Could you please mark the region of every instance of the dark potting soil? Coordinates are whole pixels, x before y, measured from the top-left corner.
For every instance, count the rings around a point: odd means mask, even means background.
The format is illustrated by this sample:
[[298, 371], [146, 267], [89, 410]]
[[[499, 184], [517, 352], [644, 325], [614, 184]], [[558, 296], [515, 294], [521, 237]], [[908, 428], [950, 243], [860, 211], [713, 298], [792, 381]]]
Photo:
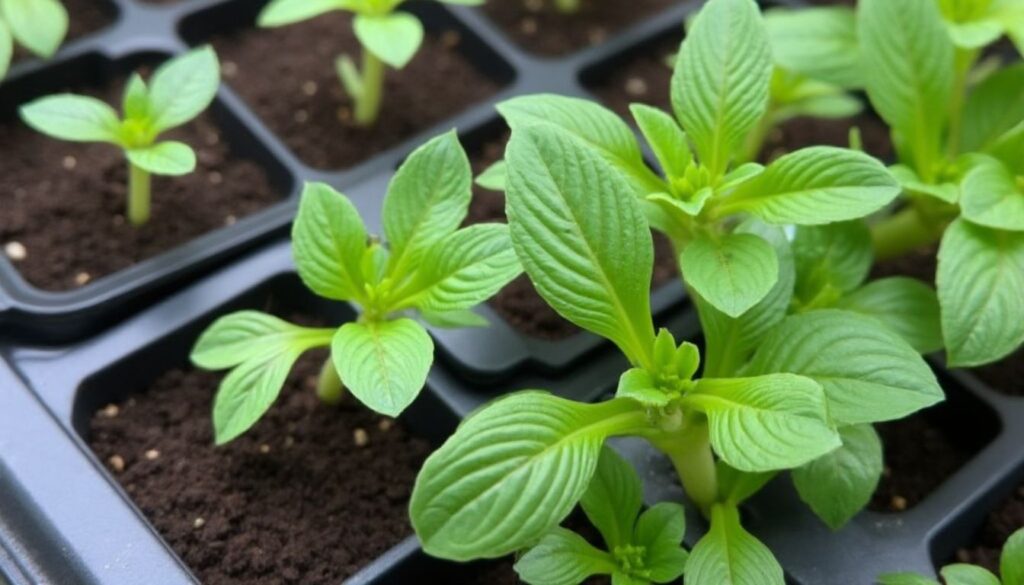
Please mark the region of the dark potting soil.
[[359, 128], [352, 120], [351, 102], [341, 86], [335, 67], [335, 58], [346, 53], [358, 58], [360, 46], [353, 33], [351, 15], [334, 12], [308, 21], [273, 29], [246, 28], [238, 32], [214, 38], [213, 43], [222, 59], [225, 80], [237, 91], [267, 125], [307, 164], [320, 169], [342, 169], [351, 167], [484, 99], [498, 90], [498, 85], [475, 68], [460, 52], [461, 35], [453, 30], [438, 35], [428, 34], [420, 51], [407, 67], [400, 71], [388, 70], [380, 119], [372, 128]]
[[914, 250], [901, 256], [877, 262], [873, 267], [871, 273], [871, 278], [876, 279], [897, 276], [907, 276], [916, 278], [934, 286], [937, 269], [937, 258], [938, 246], [936, 245]]
[[[561, 340], [578, 333], [580, 329], [557, 314], [540, 296], [526, 275], [520, 275], [488, 302], [504, 319], [518, 331], [532, 337], [550, 340]], [[488, 222], [506, 222], [505, 209], [505, 197], [503, 193], [491, 191], [474, 184], [472, 201], [465, 224]], [[654, 271], [652, 277], [652, 290], [678, 276], [678, 265], [675, 260], [670, 241], [661, 234], [654, 233], [655, 255]], [[477, 176], [495, 162], [502, 159], [509, 135], [507, 131], [469, 153], [473, 174]]]
[[[117, 16], [117, 12], [114, 6], [105, 0], [61, 0], [69, 16], [68, 30], [64, 43], [72, 41], [98, 31], [113, 23]], [[29, 52], [20, 47], [16, 47], [14, 55], [14, 62], [33, 57]]]
[[[73, 289], [152, 257], [273, 204], [284, 195], [276, 192], [264, 171], [256, 163], [235, 157], [211, 115], [206, 115], [161, 137], [189, 143], [197, 151], [197, 170], [183, 177], [153, 177], [150, 223], [138, 228], [126, 222], [127, 164], [121, 151], [111, 145], [74, 143], [53, 139], [31, 129], [14, 117], [0, 121], [0, 205], [0, 242], [20, 274], [31, 284], [43, 290], [62, 291]], [[75, 88], [118, 105], [125, 80], [120, 78], [99, 89]]]
[[1006, 395], [1018, 397], [1024, 396], [1024, 347], [1013, 353], [1009, 356], [995, 363], [971, 370], [974, 374], [995, 390]]
[[299, 360], [277, 402], [252, 430], [226, 446], [214, 448], [210, 416], [212, 399], [223, 374], [186, 369], [166, 372], [144, 393], [96, 412], [91, 421], [89, 442], [93, 450], [179, 556], [205, 585], [337, 584], [411, 534], [406, 509], [416, 474], [430, 450], [429, 444], [409, 434], [401, 424], [372, 412], [349, 397], [336, 407], [323, 405], [315, 395], [315, 378], [326, 353], [316, 352]]
[[603, 42], [612, 34], [673, 5], [678, 0], [635, 0], [628, 2], [597, 0], [581, 0], [580, 12], [569, 14], [562, 13], [555, 8], [554, 0], [499, 0], [486, 3], [483, 11], [519, 44], [529, 51], [548, 56], [561, 55]]
[[985, 523], [977, 534], [975, 540], [967, 546], [958, 550], [955, 556], [955, 562], [968, 563], [982, 566], [998, 574], [1000, 556], [1006, 541], [1013, 533], [1024, 527], [1024, 485], [1020, 485], [1017, 490], [998, 507], [988, 515]]

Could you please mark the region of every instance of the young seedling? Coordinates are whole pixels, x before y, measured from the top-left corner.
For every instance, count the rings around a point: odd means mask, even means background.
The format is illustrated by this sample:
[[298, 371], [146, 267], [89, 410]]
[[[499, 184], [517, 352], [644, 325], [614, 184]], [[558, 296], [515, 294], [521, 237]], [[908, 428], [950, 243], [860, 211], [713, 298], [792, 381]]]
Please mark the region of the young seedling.
[[190, 357], [195, 365], [208, 370], [233, 369], [221, 384], [214, 403], [213, 420], [217, 445], [233, 440], [257, 422], [275, 400], [293, 364], [306, 350], [329, 345], [332, 354], [321, 370], [317, 393], [327, 402], [336, 402], [345, 388], [370, 409], [396, 417], [414, 400], [423, 386], [433, 359], [433, 344], [424, 327], [410, 317], [411, 312], [437, 327], [483, 326], [487, 322], [469, 309], [492, 296], [522, 271], [510, 244], [507, 225], [483, 224], [458, 229], [466, 215], [471, 195], [471, 169], [454, 131], [434, 139], [409, 156], [392, 180], [383, 204], [383, 241], [369, 235], [356, 209], [348, 199], [322, 183], [306, 185], [292, 232], [294, 256], [300, 278], [313, 292], [327, 299], [352, 302], [360, 308], [359, 318], [338, 328], [306, 328], [259, 312], [243, 311], [220, 318], [199, 339]]
[[21, 119], [31, 127], [54, 138], [79, 142], [103, 142], [113, 144], [123, 150], [128, 162], [128, 186], [127, 217], [132, 225], [141, 226], [150, 220], [151, 174], [177, 176], [192, 173], [196, 164], [195, 154], [189, 145], [176, 141], [158, 141], [159, 136], [166, 131], [189, 122], [205, 110], [215, 97], [220, 82], [218, 60], [212, 48], [203, 47], [167, 61], [155, 71], [148, 85], [137, 72], [130, 78], [125, 89], [122, 102], [123, 118], [111, 106], [96, 98], [72, 94], [58, 94], [38, 99], [20, 108]]
[[[422, 22], [413, 14], [397, 9], [405, 0], [274, 0], [259, 14], [258, 23], [260, 27], [278, 27], [310, 19], [335, 10], [354, 13], [353, 28], [355, 35], [362, 47], [361, 70], [350, 55], [340, 55], [336, 61], [336, 68], [343, 86], [353, 102], [355, 122], [361, 126], [372, 126], [380, 115], [386, 68], [402, 69], [412, 60], [423, 42], [424, 30]], [[437, 0], [448, 4], [481, 5], [485, 0]]]
[[[1013, 533], [1005, 544], [1000, 560], [1001, 579], [985, 568], [967, 564], [954, 564], [943, 567], [940, 572], [945, 585], [1024, 585], [1024, 528]], [[941, 585], [937, 580], [914, 573], [891, 573], [879, 577], [879, 585]]]
[[66, 10], [58, 0], [0, 0], [0, 81], [4, 78], [12, 60], [15, 44], [20, 45], [40, 58], [49, 58], [57, 51], [67, 32], [68, 26], [68, 15]]

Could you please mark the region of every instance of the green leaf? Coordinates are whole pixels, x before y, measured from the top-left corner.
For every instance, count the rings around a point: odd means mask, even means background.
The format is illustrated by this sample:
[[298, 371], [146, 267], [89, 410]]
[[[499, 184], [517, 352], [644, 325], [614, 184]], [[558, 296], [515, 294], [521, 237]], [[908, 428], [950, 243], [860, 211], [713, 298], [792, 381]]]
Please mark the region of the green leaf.
[[561, 527], [557, 527], [541, 539], [539, 543], [531, 548], [515, 563], [514, 568], [522, 581], [530, 585], [578, 585], [593, 575], [611, 575], [617, 568], [615, 560], [609, 553], [597, 549], [576, 533]]
[[642, 486], [639, 478], [631, 465], [612, 449], [606, 446], [601, 451], [597, 467], [588, 488], [580, 500], [580, 504], [588, 518], [601, 534], [609, 550], [628, 545], [633, 543], [633, 532], [642, 504]]
[[925, 183], [912, 168], [898, 164], [890, 167], [891, 174], [900, 184], [903, 190], [909, 194], [932, 197], [950, 204], [957, 204], [960, 194], [959, 185], [951, 182], [946, 182], [935, 184]]
[[17, 42], [39, 57], [49, 58], [56, 53], [68, 30], [68, 13], [58, 0], [0, 0], [0, 14], [6, 22], [12, 35]]
[[502, 192], [506, 191], [507, 175], [506, 161], [502, 160], [490, 166], [476, 178], [475, 183], [479, 186], [492, 191]]
[[363, 46], [382, 61], [395, 69], [402, 69], [410, 62], [422, 44], [424, 36], [424, 29], [420, 20], [414, 15], [404, 12], [392, 12], [394, 13], [377, 15], [357, 14], [354, 21], [355, 34]]
[[683, 177], [692, 162], [692, 157], [686, 135], [672, 117], [658, 109], [642, 104], [632, 104], [630, 108], [635, 120], [662, 167], [667, 177]]
[[664, 182], [646, 166], [640, 147], [632, 130], [617, 114], [599, 105], [583, 99], [547, 94], [540, 94], [513, 98], [497, 105], [497, 109], [504, 118], [514, 134], [521, 129], [539, 125], [555, 127], [595, 149], [606, 162], [626, 179], [629, 189], [639, 197], [665, 190]]
[[401, 166], [391, 181], [383, 205], [383, 229], [392, 251], [391, 264], [393, 274], [402, 275], [405, 267], [415, 265], [424, 250], [455, 231], [465, 218], [471, 197], [472, 173], [469, 162], [455, 132], [450, 131], [431, 140], [414, 151]]
[[523, 271], [511, 245], [508, 226], [503, 224], [478, 224], [457, 231], [435, 244], [424, 253], [413, 282], [419, 291], [410, 302], [422, 311], [434, 313], [447, 313], [470, 308], [490, 298]]
[[672, 82], [672, 102], [676, 116], [695, 145], [701, 161], [717, 177], [726, 171], [730, 162], [767, 109], [772, 65], [768, 37], [756, 3], [751, 0], [710, 0], [700, 12], [682, 45]]
[[792, 246], [797, 272], [796, 295], [805, 303], [811, 302], [824, 291], [843, 293], [849, 292], [860, 286], [867, 277], [873, 262], [873, 252], [870, 232], [864, 223], [859, 221], [852, 221], [822, 226], [802, 226], [798, 229]]
[[190, 360], [198, 367], [210, 370], [216, 370], [230, 368], [260, 356], [268, 349], [293, 345], [302, 346], [315, 342], [326, 346], [329, 341], [334, 329], [309, 329], [293, 325], [276, 317], [256, 311], [247, 310], [233, 313], [218, 319], [200, 336], [190, 355]]
[[361, 266], [367, 243], [367, 233], [358, 212], [348, 198], [322, 183], [307, 183], [304, 188], [296, 218], [292, 230], [293, 253], [298, 272], [304, 284], [323, 298], [338, 300], [365, 300], [365, 282]]
[[122, 99], [122, 109], [126, 119], [143, 121], [148, 119], [151, 114], [151, 107], [147, 85], [138, 73], [133, 73], [126, 85]]
[[509, 182], [507, 209], [513, 245], [528, 274], [542, 296], [559, 314], [576, 324], [614, 341], [636, 365], [646, 366], [654, 336], [650, 307], [650, 284], [653, 260], [652, 237], [637, 200], [621, 195], [629, 190], [619, 175], [611, 171], [604, 160], [580, 142], [548, 126], [535, 126], [515, 131], [507, 151]]
[[900, 192], [899, 184], [879, 161], [861, 152], [833, 147], [819, 146], [802, 149], [779, 158], [767, 167], [763, 173], [741, 186], [729, 197], [724, 200], [718, 211], [719, 216], [745, 210], [773, 224], [817, 225], [861, 218], [880, 209], [892, 201]]
[[879, 585], [941, 585], [933, 579], [910, 573], [888, 573], [880, 576], [878, 580]]
[[616, 393], [616, 397], [631, 399], [646, 407], [653, 408], [666, 407], [671, 400], [670, 396], [658, 388], [657, 384], [649, 372], [642, 368], [632, 368], [623, 374], [620, 378]]
[[647, 425], [645, 412], [630, 400], [614, 400], [599, 404], [576, 403], [539, 392], [522, 392], [503, 397], [464, 421], [453, 436], [426, 461], [416, 482], [410, 504], [411, 521], [427, 553], [442, 558], [460, 561], [482, 558], [499, 558], [533, 544], [565, 518], [584, 494], [595, 471], [603, 443], [609, 436], [637, 432]]
[[179, 126], [194, 119], [210, 105], [215, 97], [220, 84], [220, 73], [218, 59], [212, 47], [204, 46], [174, 58], [161, 65], [154, 73], [151, 79], [149, 92], [151, 120], [154, 131], [159, 132]]
[[937, 289], [942, 315], [942, 326], [950, 365], [959, 367], [979, 365], [997, 360], [1009, 354], [1024, 341], [1024, 319], [1018, 318], [1024, 311], [1024, 233], [991, 230], [960, 219], [949, 226], [944, 234], [938, 257]]
[[943, 567], [940, 572], [947, 585], [1000, 585], [1000, 580], [989, 571], [981, 567], [965, 564], [954, 564]]
[[179, 176], [191, 173], [196, 168], [196, 156], [191, 147], [186, 144], [175, 141], [166, 141], [144, 148], [130, 149], [126, 151], [127, 158], [135, 166], [154, 174], [169, 176]]
[[766, 11], [764, 20], [771, 46], [774, 63], [785, 70], [804, 75], [812, 79], [850, 89], [863, 87], [864, 75], [861, 70], [860, 51], [857, 35], [855, 14], [852, 8], [838, 7], [819, 7], [796, 10], [782, 8]]
[[682, 548], [682, 541], [685, 534], [686, 521], [684, 508], [679, 504], [672, 502], [661, 502], [644, 511], [638, 519], [633, 540], [635, 544], [646, 548], [645, 565], [650, 581], [656, 583], [669, 583], [677, 580], [683, 575], [688, 557], [687, 551]]
[[876, 110], [910, 147], [910, 153], [901, 153], [913, 160], [915, 169], [920, 173], [932, 171], [932, 165], [939, 158], [947, 113], [952, 98], [954, 65], [954, 46], [934, 0], [862, 0], [857, 9], [864, 70], [870, 73], [865, 76], [867, 92]]
[[783, 571], [769, 549], [742, 528], [737, 508], [715, 505], [711, 510], [711, 529], [697, 544], [692, 551], [685, 572], [685, 585], [785, 585]]
[[794, 484], [802, 500], [833, 530], [838, 530], [864, 508], [870, 500], [879, 482], [883, 469], [883, 453], [881, 441], [871, 425], [856, 425], [839, 429], [842, 447], [792, 471], [792, 476]]
[[421, 311], [421, 315], [426, 322], [432, 326], [442, 328], [458, 328], [485, 327], [490, 324], [484, 317], [479, 315], [471, 310], [467, 309], [438, 313], [434, 313], [427, 311]]
[[277, 27], [307, 20], [331, 11], [348, 8], [346, 0], [273, 0], [260, 12], [257, 23], [261, 27]]
[[750, 378], [702, 379], [697, 382], [695, 389], [683, 398], [683, 403], [705, 412], [709, 421], [711, 443], [716, 453], [729, 465], [737, 470], [755, 472], [793, 468], [804, 464], [840, 446], [839, 436], [830, 423], [822, 387], [815, 381], [798, 375], [772, 374]]
[[1024, 529], [1019, 529], [1011, 535], [1005, 544], [1001, 556], [1000, 567], [1000, 571], [1003, 581], [1003, 585], [1024, 585]]
[[355, 323], [348, 323], [340, 328], [331, 343], [331, 357], [342, 381], [357, 399], [372, 410], [393, 417], [399, 415], [416, 398], [423, 387], [433, 359], [433, 342], [422, 326], [408, 318], [401, 318], [392, 321]]
[[930, 286], [915, 279], [904, 277], [894, 277], [874, 281], [844, 297], [836, 303], [835, 307], [875, 318], [901, 337], [917, 351], [922, 354], [938, 351], [943, 345], [939, 306], [935, 290]]
[[1024, 230], [1024, 194], [1019, 187], [1016, 175], [1001, 162], [989, 157], [979, 156], [976, 163], [962, 180], [960, 202], [963, 217], [976, 224], [992, 228], [1019, 232]]
[[716, 240], [703, 234], [685, 247], [680, 260], [684, 279], [703, 299], [727, 315], [734, 318], [743, 314], [766, 296], [775, 284], [779, 273], [778, 259], [771, 245], [757, 235], [735, 233], [719, 236]]
[[0, 19], [0, 81], [5, 77], [12, 60], [14, 45], [13, 38], [7, 24]]
[[70, 94], [58, 94], [37, 99], [20, 108], [20, 114], [23, 121], [36, 130], [58, 139], [80, 142], [106, 142], [118, 144], [120, 122], [115, 111], [109, 105], [95, 98]]
[[765, 338], [745, 373], [752, 375], [786, 372], [807, 377], [819, 382], [827, 394], [829, 413], [839, 426], [899, 419], [943, 400], [943, 393], [932, 371], [918, 353], [896, 334], [879, 325], [876, 320], [850, 312], [830, 309], [789, 316]]
[[1000, 70], [984, 80], [970, 93], [963, 111], [962, 139], [960, 144], [961, 152], [978, 152], [983, 151], [994, 145], [999, 138], [1019, 125], [1024, 118], [1024, 65], [1018, 64]]

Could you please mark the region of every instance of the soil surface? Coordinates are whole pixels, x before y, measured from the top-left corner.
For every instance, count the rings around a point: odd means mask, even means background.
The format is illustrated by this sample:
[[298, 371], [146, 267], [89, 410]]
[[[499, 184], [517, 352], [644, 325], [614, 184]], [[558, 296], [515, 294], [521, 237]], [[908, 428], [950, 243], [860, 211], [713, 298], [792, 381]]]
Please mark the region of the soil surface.
[[[139, 229], [126, 222], [127, 164], [121, 150], [109, 145], [64, 142], [34, 131], [13, 117], [0, 121], [0, 205], [0, 245], [24, 278], [31, 284], [44, 290], [61, 291], [73, 289], [152, 257], [266, 207], [284, 197], [272, 187], [264, 171], [257, 164], [234, 155], [211, 115], [206, 115], [161, 137], [185, 142], [197, 150], [197, 170], [183, 177], [153, 177], [151, 221]], [[100, 89], [78, 87], [74, 91], [90, 94], [118, 105], [125, 79], [119, 79]]]
[[630, 2], [599, 0], [582, 0], [579, 13], [565, 14], [555, 8], [554, 0], [498, 0], [488, 2], [482, 10], [514, 39], [528, 51], [548, 56], [558, 56], [603, 42], [612, 34], [672, 6], [676, 0], [634, 0]]
[[351, 103], [340, 83], [335, 66], [335, 59], [342, 54], [359, 55], [359, 45], [353, 33], [351, 16], [347, 13], [333, 12], [308, 21], [273, 29], [246, 28], [234, 33], [214, 38], [213, 43], [222, 60], [225, 80], [237, 91], [264, 122], [308, 165], [323, 169], [342, 169], [351, 167], [484, 99], [498, 90], [498, 85], [475, 68], [460, 52], [461, 37], [457, 31], [447, 31], [438, 35], [428, 34], [420, 51], [404, 70], [388, 70], [380, 119], [372, 128], [360, 128], [353, 123]]
[[1024, 347], [1002, 360], [986, 366], [971, 371], [995, 390], [1006, 395], [1019, 397], [1024, 396]]
[[205, 585], [338, 584], [412, 533], [407, 518], [407, 506], [416, 473], [431, 449], [427, 443], [410, 435], [400, 424], [372, 412], [349, 397], [338, 407], [324, 406], [315, 395], [315, 378], [326, 353], [316, 352], [300, 360], [275, 405], [248, 433], [224, 447], [213, 447], [210, 415], [212, 399], [223, 374], [180, 369], [165, 373], [144, 393], [101, 410], [93, 416], [89, 441], [94, 452], [180, 557]]
[[[114, 22], [117, 15], [117, 10], [113, 5], [105, 0], [61, 0], [68, 13], [69, 19], [68, 31], [64, 43], [72, 41], [102, 29]], [[31, 53], [20, 47], [16, 47], [14, 55], [15, 62], [32, 57]]]
[[1006, 540], [1016, 531], [1024, 526], [1024, 484], [1017, 488], [1015, 493], [1008, 498], [996, 509], [990, 513], [985, 523], [978, 533], [973, 543], [957, 551], [955, 562], [960, 562], [980, 565], [998, 574], [1000, 556]]
[[912, 251], [902, 256], [875, 263], [871, 272], [871, 279], [876, 279], [897, 276], [908, 276], [921, 280], [934, 286], [937, 269], [937, 258], [938, 246], [936, 245]]

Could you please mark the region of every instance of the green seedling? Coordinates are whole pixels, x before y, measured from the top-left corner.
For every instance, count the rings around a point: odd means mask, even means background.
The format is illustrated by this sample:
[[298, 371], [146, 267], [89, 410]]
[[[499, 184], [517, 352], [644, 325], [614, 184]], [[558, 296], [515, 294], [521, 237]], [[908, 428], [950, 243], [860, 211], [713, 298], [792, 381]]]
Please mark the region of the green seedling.
[[352, 302], [360, 308], [359, 319], [336, 328], [306, 328], [259, 312], [243, 311], [220, 318], [201, 336], [191, 354], [193, 364], [208, 370], [233, 369], [221, 384], [214, 403], [213, 420], [217, 444], [229, 442], [250, 428], [271, 407], [295, 361], [307, 350], [329, 345], [331, 354], [321, 371], [317, 392], [327, 403], [339, 400], [345, 388], [370, 409], [396, 417], [414, 400], [423, 386], [433, 359], [433, 343], [423, 326], [411, 318], [412, 313], [438, 327], [483, 326], [487, 322], [469, 309], [489, 298], [522, 271], [511, 247], [507, 225], [481, 224], [459, 229], [471, 199], [471, 169], [454, 131], [434, 139], [410, 155], [391, 182], [383, 205], [383, 241], [369, 234], [352, 202], [323, 183], [305, 187], [292, 234], [295, 262], [301, 279], [313, 292], [327, 299]]
[[162, 133], [191, 121], [208, 107], [214, 98], [220, 83], [218, 60], [212, 48], [204, 47], [167, 61], [155, 71], [148, 85], [139, 74], [134, 74], [129, 80], [124, 92], [122, 104], [123, 118], [108, 104], [93, 97], [71, 94], [58, 94], [37, 99], [21, 108], [20, 113], [25, 123], [38, 131], [58, 139], [80, 142], [104, 142], [122, 148], [129, 163], [127, 217], [132, 225], [141, 226], [150, 219], [151, 175], [179, 176], [193, 172], [197, 158], [191, 147], [178, 141], [157, 141]]
[[68, 15], [66, 10], [58, 0], [0, 0], [0, 81], [5, 76], [12, 60], [15, 44], [20, 45], [38, 57], [49, 58], [55, 53], [64, 39], [68, 29]]
[[582, 0], [553, 0], [555, 8], [559, 11], [566, 14], [574, 14], [580, 11], [582, 3]]
[[[1024, 585], [1024, 528], [1013, 533], [1004, 546], [999, 567], [1001, 579], [985, 568], [967, 564], [953, 564], [943, 567], [940, 572], [944, 585]], [[878, 581], [879, 585], [940, 585], [939, 581], [914, 573], [892, 573], [881, 576]]]
[[[387, 67], [402, 69], [410, 62], [420, 48], [424, 38], [423, 23], [413, 14], [397, 9], [405, 0], [274, 0], [259, 14], [258, 23], [260, 27], [278, 27], [310, 19], [335, 10], [354, 13], [353, 30], [362, 48], [362, 65], [361, 70], [350, 55], [340, 55], [336, 61], [336, 68], [343, 86], [354, 103], [354, 117], [357, 125], [372, 126], [379, 117]], [[467, 5], [481, 5], [485, 0], [437, 0], [448, 4]]]

